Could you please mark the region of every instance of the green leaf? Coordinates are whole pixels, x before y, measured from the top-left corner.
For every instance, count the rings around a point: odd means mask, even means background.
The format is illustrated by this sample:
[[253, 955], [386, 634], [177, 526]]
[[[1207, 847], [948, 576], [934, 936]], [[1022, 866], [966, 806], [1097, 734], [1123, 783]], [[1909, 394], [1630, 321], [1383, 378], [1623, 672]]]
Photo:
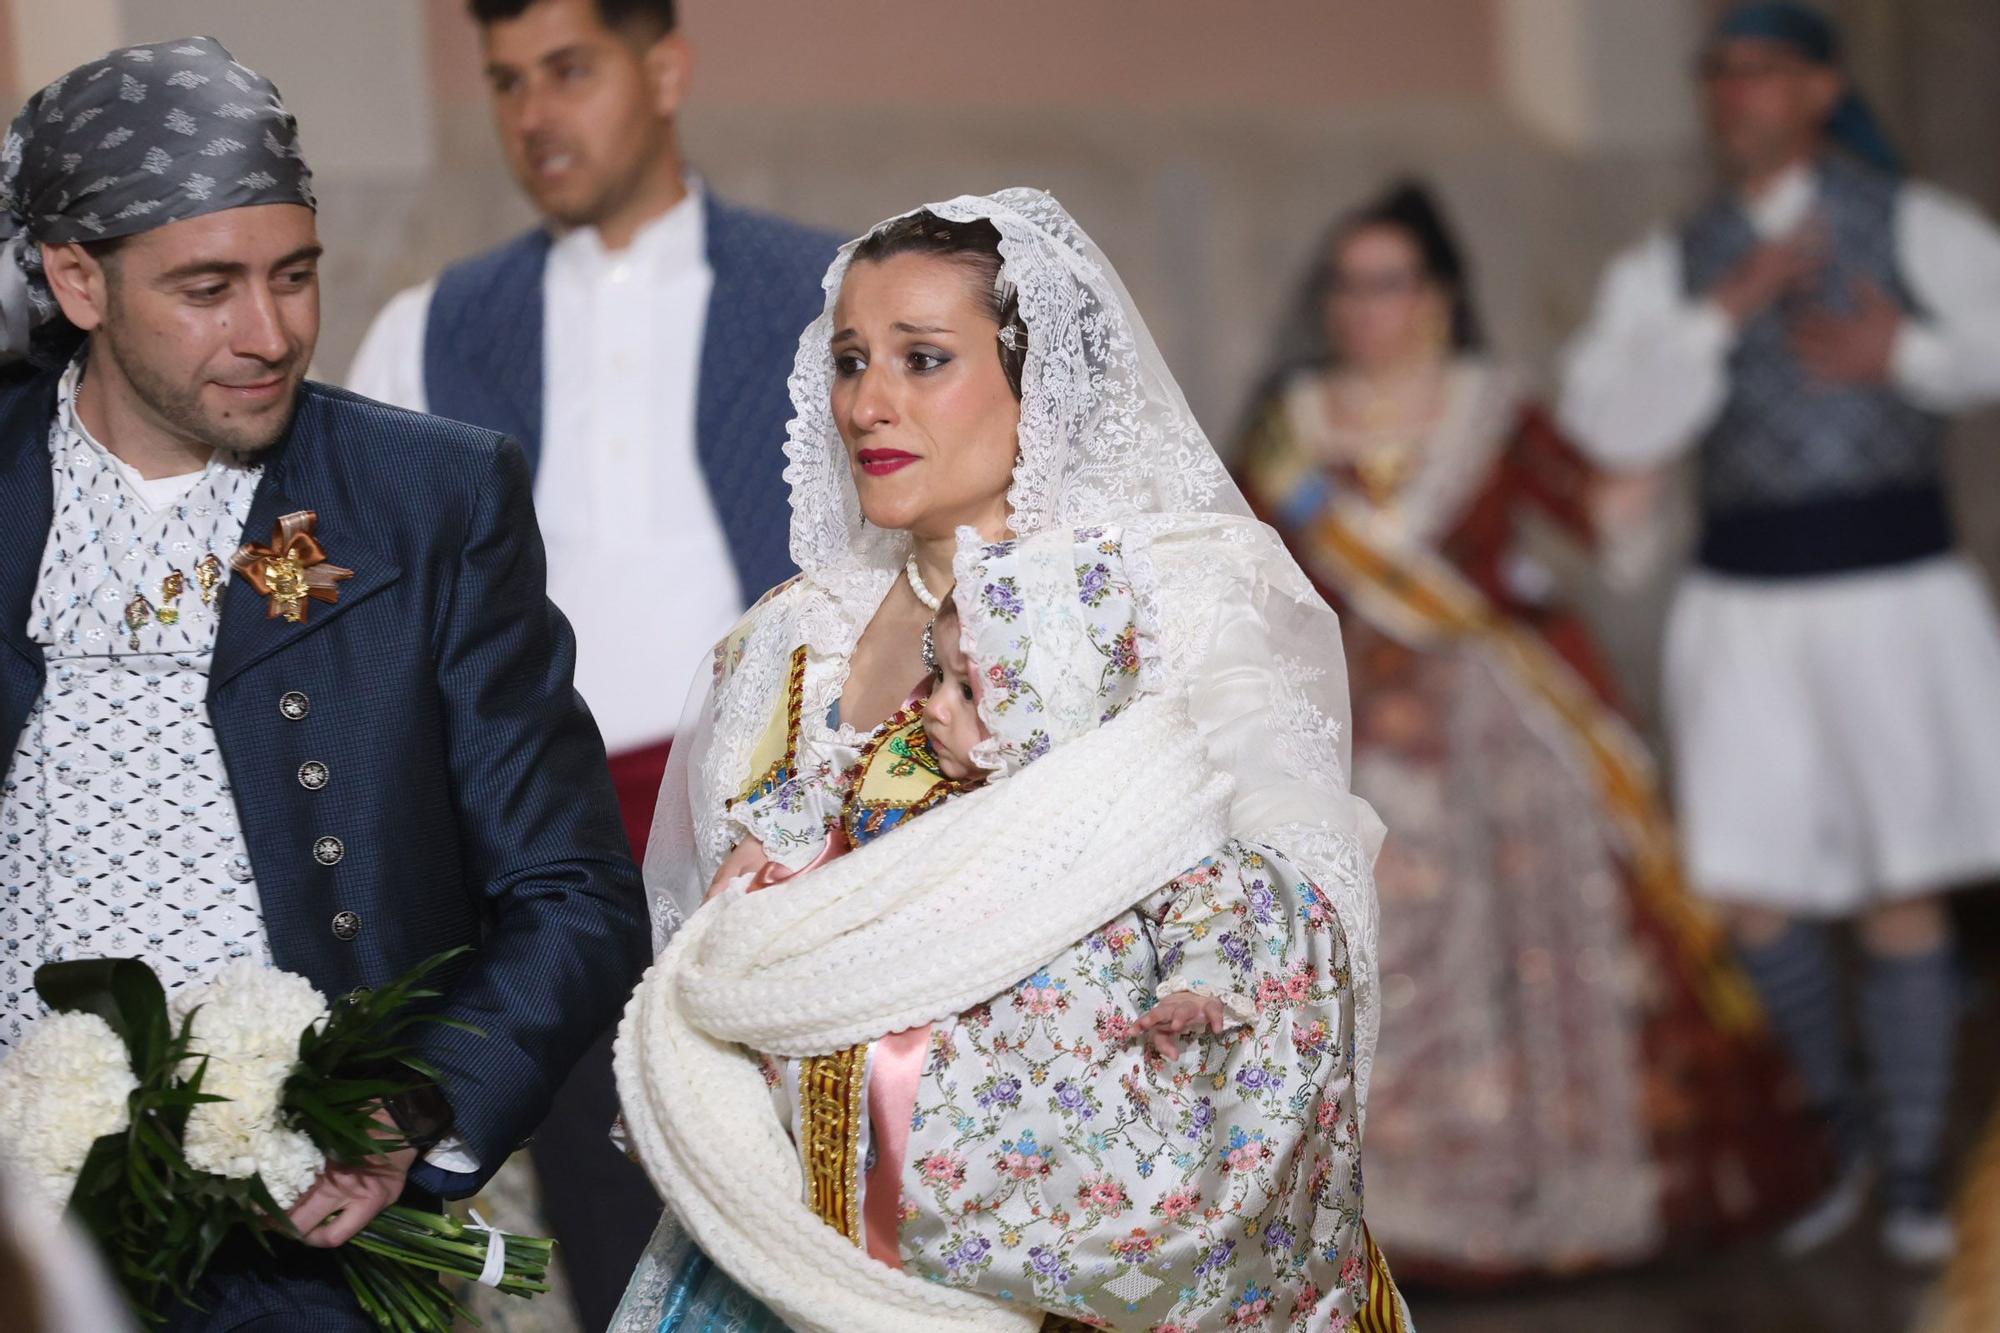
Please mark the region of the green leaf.
[[248, 1181], [250, 1195], [260, 1211], [287, 1235], [297, 1239], [299, 1233], [284, 1209], [280, 1207], [259, 1174]]
[[226, 1221], [213, 1215], [207, 1215], [202, 1218], [197, 1231], [193, 1269], [197, 1272], [205, 1272], [217, 1251], [233, 1229]]
[[94, 1142], [78, 1172], [69, 1203], [70, 1208], [81, 1213], [87, 1208], [102, 1203], [99, 1193], [106, 1179], [115, 1177], [126, 1150], [126, 1131], [102, 1136]]
[[[262, 1179], [232, 1180], [192, 1169], [182, 1149], [188, 1115], [196, 1106], [225, 1099], [203, 1090], [209, 1070], [187, 1019], [172, 1023], [158, 979], [135, 959], [52, 965], [37, 977], [49, 1002], [59, 1009], [100, 1014], [123, 1039], [141, 1084], [130, 1100], [132, 1129], [96, 1143], [79, 1174], [72, 1210], [89, 1229], [142, 1321], [155, 1326], [194, 1288], [227, 1239], [244, 1233], [267, 1252], [296, 1236]], [[467, 950], [456, 950], [432, 959], [355, 1003], [337, 1006], [325, 1023], [298, 1036], [298, 1063], [283, 1092], [285, 1117], [337, 1161], [369, 1156], [390, 1146], [373, 1114], [379, 1101], [439, 1078], [416, 1040], [432, 1024], [477, 1033], [478, 1027], [434, 1012], [442, 989], [422, 983]], [[372, 1319], [391, 1333], [447, 1333], [462, 1310], [436, 1278], [439, 1272], [476, 1270], [486, 1242], [443, 1215], [389, 1210], [339, 1255], [349, 1285]], [[509, 1237], [502, 1291], [524, 1296], [545, 1289], [549, 1242]]]
[[34, 985], [46, 1004], [56, 1011], [94, 1013], [105, 1019], [126, 1043], [135, 1071], [144, 1071], [154, 1065], [167, 1041], [169, 1026], [164, 989], [150, 967], [138, 959], [76, 959], [44, 964], [36, 970]]

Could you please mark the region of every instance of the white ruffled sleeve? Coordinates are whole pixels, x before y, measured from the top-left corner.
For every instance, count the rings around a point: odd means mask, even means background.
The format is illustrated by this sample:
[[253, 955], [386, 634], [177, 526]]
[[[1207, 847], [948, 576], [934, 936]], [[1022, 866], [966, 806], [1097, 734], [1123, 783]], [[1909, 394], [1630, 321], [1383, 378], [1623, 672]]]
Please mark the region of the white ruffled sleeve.
[[1205, 525], [1171, 527], [1155, 536], [1152, 550], [1172, 674], [1187, 681], [1190, 708], [1212, 762], [1234, 778], [1229, 833], [1242, 841], [1263, 844], [1284, 854], [1312, 879], [1340, 919], [1351, 961], [1356, 1021], [1355, 1079], [1364, 1099], [1379, 1025], [1377, 974], [1378, 910], [1372, 868], [1385, 831], [1373, 809], [1349, 789], [1350, 717], [1347, 674], [1338, 618], [1307, 581], [1273, 531], [1260, 523], [1218, 518]]
[[428, 412], [423, 353], [434, 283], [427, 283], [401, 291], [384, 306], [367, 332], [349, 370], [344, 386], [356, 394], [413, 411]]
[[1736, 337], [1728, 317], [1710, 301], [1689, 299], [1684, 293], [1682, 264], [1675, 239], [1661, 230], [1614, 260], [1601, 284], [1591, 317], [1563, 354], [1559, 422], [1565, 433], [1602, 465], [1619, 471], [1662, 467], [1690, 448], [1723, 408], [1727, 393], [1727, 358]]
[[1946, 413], [1969, 410], [2000, 399], [2000, 230], [1973, 205], [1926, 184], [1910, 183], [1899, 194], [1896, 219], [1897, 256], [1921, 312], [1905, 320], [1893, 352], [1891, 373], [1898, 388], [1912, 400], [1931, 411]]

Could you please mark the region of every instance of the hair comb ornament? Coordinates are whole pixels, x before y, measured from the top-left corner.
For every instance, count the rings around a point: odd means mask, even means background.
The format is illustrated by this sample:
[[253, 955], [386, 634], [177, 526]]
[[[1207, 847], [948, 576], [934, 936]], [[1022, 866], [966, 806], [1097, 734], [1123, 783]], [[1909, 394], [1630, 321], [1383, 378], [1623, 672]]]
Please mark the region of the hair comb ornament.
[[1001, 329], [998, 334], [998, 340], [1007, 350], [1016, 352], [1025, 350], [1025, 333], [1015, 324], [1010, 323]]

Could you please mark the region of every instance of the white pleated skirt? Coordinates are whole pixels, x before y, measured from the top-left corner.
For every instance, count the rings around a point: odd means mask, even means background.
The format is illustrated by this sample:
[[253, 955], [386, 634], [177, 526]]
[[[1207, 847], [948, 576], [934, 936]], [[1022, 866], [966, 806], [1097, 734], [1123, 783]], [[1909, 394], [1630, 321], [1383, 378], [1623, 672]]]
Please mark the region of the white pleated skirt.
[[1840, 916], [2000, 874], [2000, 623], [1980, 573], [1955, 555], [1886, 570], [1800, 581], [1752, 580], [1694, 572], [1677, 595], [1667, 629], [1665, 690], [1679, 816], [1689, 872], [1704, 896], [1807, 915]]

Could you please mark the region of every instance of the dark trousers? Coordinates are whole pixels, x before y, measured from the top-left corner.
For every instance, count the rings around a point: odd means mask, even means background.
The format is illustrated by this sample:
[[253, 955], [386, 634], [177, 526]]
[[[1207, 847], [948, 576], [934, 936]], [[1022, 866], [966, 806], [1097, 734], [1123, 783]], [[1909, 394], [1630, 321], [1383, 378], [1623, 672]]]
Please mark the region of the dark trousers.
[[557, 1096], [552, 1111], [534, 1136], [529, 1150], [540, 1187], [545, 1215], [556, 1239], [582, 1329], [595, 1331], [608, 1327], [630, 1277], [661, 1214], [662, 1205], [642, 1169], [614, 1148], [607, 1137], [618, 1107], [609, 1058], [614, 1032], [606, 1032], [584, 1057]]
[[[610, 1145], [608, 1133], [619, 1110], [610, 1060], [616, 1025], [590, 1047], [557, 1095], [552, 1110], [534, 1136], [530, 1150], [548, 1222], [556, 1239], [581, 1327], [591, 1333], [607, 1327], [663, 1209], [643, 1170]], [[670, 747], [664, 743], [611, 756], [610, 767], [634, 856], [641, 861]]]
[[197, 1305], [180, 1304], [168, 1313], [163, 1333], [375, 1333], [376, 1325], [364, 1313], [345, 1282], [334, 1253], [276, 1240], [268, 1254], [249, 1240], [241, 1239], [225, 1244], [194, 1293]]

